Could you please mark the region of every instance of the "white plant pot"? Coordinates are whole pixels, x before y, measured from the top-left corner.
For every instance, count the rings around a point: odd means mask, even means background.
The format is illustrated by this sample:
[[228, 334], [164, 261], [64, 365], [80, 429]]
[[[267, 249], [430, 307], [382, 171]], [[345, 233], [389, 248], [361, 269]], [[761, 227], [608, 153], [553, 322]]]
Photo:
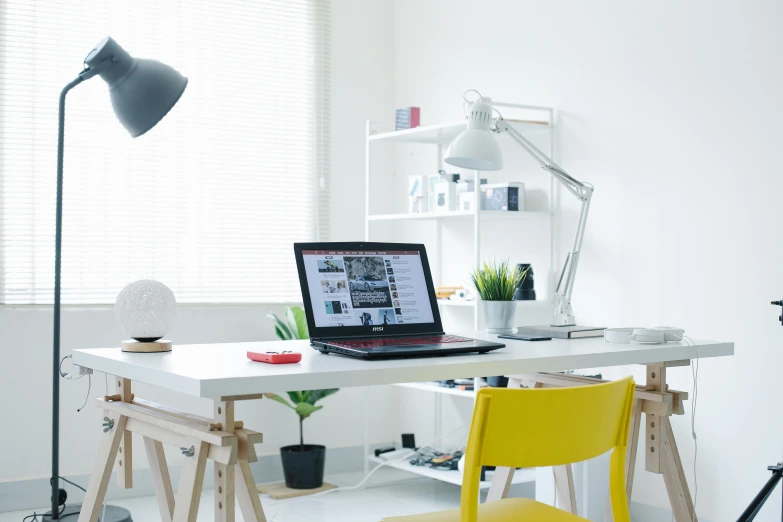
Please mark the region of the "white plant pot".
[[517, 301], [482, 301], [482, 305], [486, 328], [488, 333], [496, 334], [513, 333], [516, 307]]

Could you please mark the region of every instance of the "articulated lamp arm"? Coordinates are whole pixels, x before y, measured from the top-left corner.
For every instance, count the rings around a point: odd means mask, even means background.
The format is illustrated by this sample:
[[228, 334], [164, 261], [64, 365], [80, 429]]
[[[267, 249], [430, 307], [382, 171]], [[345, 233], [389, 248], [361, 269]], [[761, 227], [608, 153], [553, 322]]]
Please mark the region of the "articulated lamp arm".
[[581, 249], [591, 200], [594, 188], [591, 184], [578, 181], [566, 172], [501, 117], [497, 119], [493, 130], [498, 133], [505, 132], [510, 136], [539, 162], [543, 169], [550, 173], [570, 192], [582, 202], [580, 216], [572, 248], [566, 258], [554, 295], [554, 311], [551, 326], [565, 326], [574, 325], [575, 321], [571, 303], [571, 298]]

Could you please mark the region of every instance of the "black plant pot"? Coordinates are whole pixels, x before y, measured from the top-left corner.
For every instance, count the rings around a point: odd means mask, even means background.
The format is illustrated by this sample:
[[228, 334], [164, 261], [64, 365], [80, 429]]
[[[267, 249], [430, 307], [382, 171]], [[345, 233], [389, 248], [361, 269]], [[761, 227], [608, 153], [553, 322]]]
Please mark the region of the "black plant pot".
[[312, 489], [321, 487], [323, 483], [325, 456], [325, 446], [307, 444], [303, 446], [297, 445], [286, 446], [281, 448], [281, 456], [286, 486], [293, 489]]

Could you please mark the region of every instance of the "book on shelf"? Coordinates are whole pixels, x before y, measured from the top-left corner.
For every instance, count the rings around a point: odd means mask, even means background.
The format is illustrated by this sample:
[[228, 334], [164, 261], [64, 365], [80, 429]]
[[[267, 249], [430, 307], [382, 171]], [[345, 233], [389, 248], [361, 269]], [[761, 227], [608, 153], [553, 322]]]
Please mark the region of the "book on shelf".
[[396, 109], [395, 130], [403, 130], [418, 127], [420, 124], [420, 107], [406, 107], [408, 108]]
[[605, 327], [566, 326], [536, 325], [538, 326], [518, 326], [517, 335], [536, 337], [549, 337], [563, 339], [570, 339], [596, 337], [602, 337]]

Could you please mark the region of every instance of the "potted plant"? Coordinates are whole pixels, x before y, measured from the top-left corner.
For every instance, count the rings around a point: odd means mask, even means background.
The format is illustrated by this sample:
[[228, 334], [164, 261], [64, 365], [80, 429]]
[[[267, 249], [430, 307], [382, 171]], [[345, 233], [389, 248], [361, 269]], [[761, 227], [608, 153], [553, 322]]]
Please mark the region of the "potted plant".
[[[286, 486], [293, 489], [311, 489], [321, 487], [323, 483], [323, 479], [325, 459], [325, 446], [304, 443], [303, 428], [303, 421], [324, 406], [315, 404], [320, 400], [339, 391], [339, 388], [302, 391], [288, 391], [289, 402], [278, 394], [268, 393], [264, 395], [292, 409], [299, 418], [300, 438], [299, 444], [281, 447], [281, 457]], [[309, 339], [309, 334], [304, 311], [299, 307], [294, 306], [286, 309], [286, 320], [284, 321], [275, 314], [270, 312], [267, 316], [275, 322], [275, 330], [278, 337], [283, 340], [300, 339]]]
[[497, 262], [485, 262], [480, 266], [475, 268], [470, 276], [473, 285], [482, 301], [482, 305], [487, 331], [496, 334], [512, 332], [516, 303], [513, 299], [515, 289], [524, 280], [528, 269], [523, 270], [518, 273], [509, 264], [508, 260]]

